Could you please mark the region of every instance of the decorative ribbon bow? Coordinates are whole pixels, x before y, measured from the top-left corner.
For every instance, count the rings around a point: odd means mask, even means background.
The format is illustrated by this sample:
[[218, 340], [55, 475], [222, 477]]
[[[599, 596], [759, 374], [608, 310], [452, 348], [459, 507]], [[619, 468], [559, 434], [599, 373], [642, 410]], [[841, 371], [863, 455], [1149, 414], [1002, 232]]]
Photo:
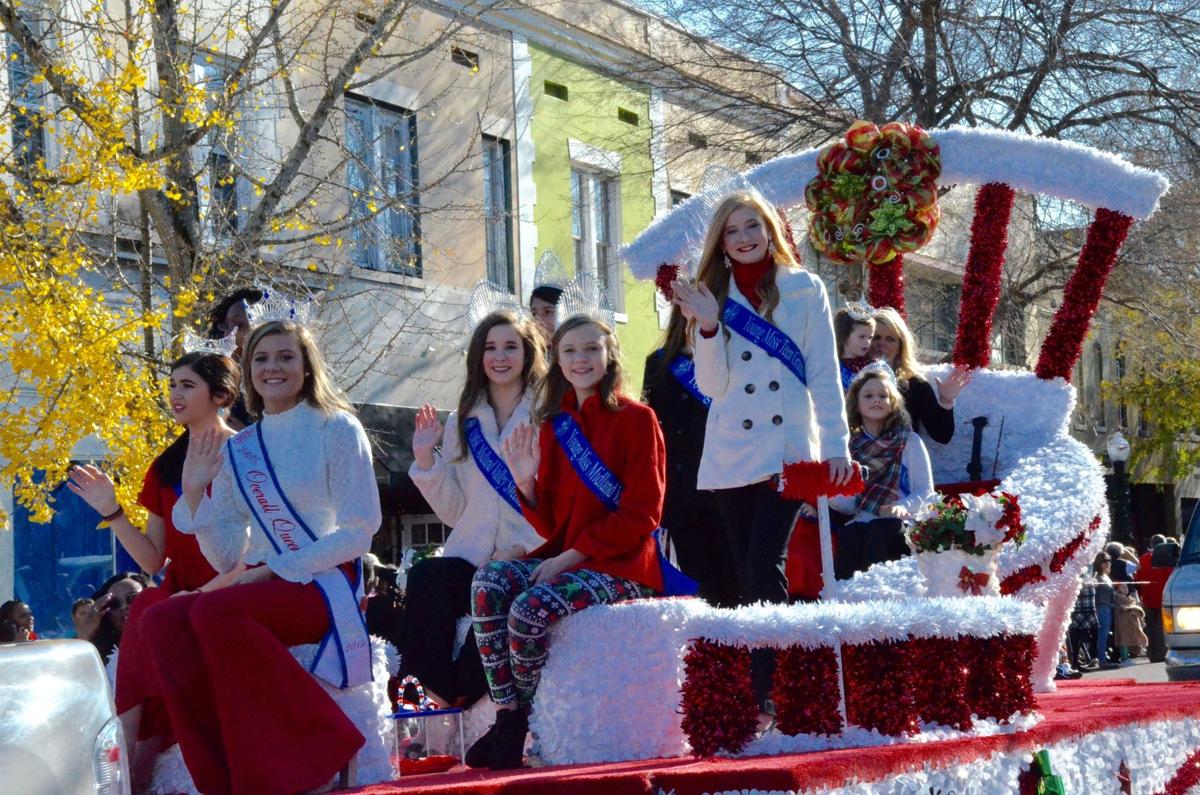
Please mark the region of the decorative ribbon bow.
[[958, 587], [965, 592], [969, 591], [973, 595], [980, 595], [988, 585], [989, 577], [989, 572], [974, 573], [964, 565], [960, 570]]

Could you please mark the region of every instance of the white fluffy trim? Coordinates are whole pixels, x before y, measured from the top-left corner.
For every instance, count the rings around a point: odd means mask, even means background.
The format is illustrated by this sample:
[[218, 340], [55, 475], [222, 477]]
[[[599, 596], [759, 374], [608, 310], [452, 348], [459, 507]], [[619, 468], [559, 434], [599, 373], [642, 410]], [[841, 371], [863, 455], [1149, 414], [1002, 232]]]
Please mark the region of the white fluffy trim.
[[[1006, 131], [956, 127], [929, 131], [941, 150], [942, 170], [940, 185], [1003, 183], [1025, 193], [1045, 195], [1076, 202], [1090, 208], [1104, 207], [1142, 220], [1152, 215], [1170, 184], [1161, 174], [1138, 167], [1115, 155], [1083, 145]], [[697, 194], [655, 221], [621, 253], [636, 278], [653, 279], [659, 264], [688, 262], [703, 244], [709, 210], [706, 199]], [[822, 148], [777, 157], [746, 172], [744, 178], [777, 207], [788, 208], [804, 204], [805, 187], [816, 174], [816, 160]]]
[[[1170, 779], [1200, 743], [1200, 720], [1186, 719], [1145, 724], [1134, 724], [1070, 738], [1048, 746], [1053, 773], [1062, 777], [1065, 792], [1093, 795], [1119, 795], [1122, 791], [1116, 775], [1123, 761], [1129, 771], [1133, 792], [1139, 795], [1161, 792]], [[749, 789], [711, 792], [706, 795], [908, 795], [912, 793], [1014, 793], [1019, 791], [1018, 776], [1030, 767], [1035, 747], [997, 752], [987, 757], [942, 767], [902, 773], [885, 779], [851, 784], [830, 789], [795, 791]], [[660, 789], [657, 795], [670, 795]]]

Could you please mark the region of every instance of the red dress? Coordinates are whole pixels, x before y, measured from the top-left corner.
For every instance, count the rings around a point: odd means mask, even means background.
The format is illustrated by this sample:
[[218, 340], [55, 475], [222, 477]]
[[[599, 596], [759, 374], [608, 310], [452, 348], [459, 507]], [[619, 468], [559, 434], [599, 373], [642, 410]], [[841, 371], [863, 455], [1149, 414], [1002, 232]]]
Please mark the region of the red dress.
[[175, 741], [160, 696], [161, 692], [142, 630], [142, 617], [147, 609], [166, 600], [176, 593], [196, 590], [216, 576], [216, 572], [203, 556], [196, 538], [179, 532], [173, 524], [171, 513], [179, 495], [178, 484], [164, 482], [159, 474], [157, 459], [146, 472], [138, 503], [164, 522], [165, 555], [169, 562], [161, 587], [146, 589], [134, 600], [124, 627], [119, 645], [115, 699], [118, 713], [124, 713], [140, 705], [143, 709], [138, 740], [161, 736], [165, 748]]
[[579, 408], [574, 390], [568, 390], [561, 407], [574, 417], [601, 461], [621, 478], [623, 489], [618, 510], [612, 511], [584, 484], [557, 440], [549, 420], [539, 430], [540, 461], [535, 488], [538, 507], [532, 508], [522, 499], [525, 516], [547, 542], [529, 554], [531, 558], [550, 558], [572, 547], [588, 557], [580, 567], [629, 579], [660, 592], [664, 589], [653, 532], [660, 524], [665, 487], [665, 446], [661, 429], [652, 408], [620, 396], [618, 411], [608, 411], [594, 394]]

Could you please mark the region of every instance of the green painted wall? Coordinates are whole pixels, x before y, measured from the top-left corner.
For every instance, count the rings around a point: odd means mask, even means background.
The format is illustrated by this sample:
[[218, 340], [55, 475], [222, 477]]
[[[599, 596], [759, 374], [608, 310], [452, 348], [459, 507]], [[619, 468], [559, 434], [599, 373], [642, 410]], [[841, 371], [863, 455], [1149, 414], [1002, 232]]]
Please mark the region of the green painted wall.
[[[621, 245], [632, 241], [654, 218], [650, 145], [649, 89], [612, 79], [531, 42], [533, 111], [531, 131], [535, 152], [533, 177], [537, 192], [534, 219], [538, 234], [537, 258], [545, 251], [554, 250], [572, 273], [574, 266], [570, 180], [569, 138], [621, 155], [620, 196]], [[627, 388], [632, 397], [639, 396], [645, 357], [654, 349], [660, 334], [654, 302], [654, 284], [634, 280], [627, 268], [621, 268], [628, 323], [617, 323], [627, 377]], [[566, 102], [545, 92], [546, 80], [568, 87]], [[636, 127], [618, 118], [618, 108], [638, 114]]]

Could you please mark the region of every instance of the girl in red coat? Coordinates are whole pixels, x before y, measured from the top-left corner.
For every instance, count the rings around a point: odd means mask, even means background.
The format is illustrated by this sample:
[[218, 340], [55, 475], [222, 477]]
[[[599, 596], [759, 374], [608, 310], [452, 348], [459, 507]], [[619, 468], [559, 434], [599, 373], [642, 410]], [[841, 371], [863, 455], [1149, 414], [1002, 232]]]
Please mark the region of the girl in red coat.
[[501, 769], [520, 767], [530, 711], [547, 654], [549, 624], [588, 607], [648, 596], [664, 589], [654, 533], [659, 524], [665, 487], [665, 446], [654, 411], [621, 394], [622, 371], [616, 337], [608, 324], [580, 314], [560, 324], [552, 338], [553, 363], [541, 386], [534, 413], [537, 430], [528, 425], [517, 428], [503, 446], [503, 456], [516, 483], [526, 517], [547, 542], [524, 559], [488, 562], [477, 572], [472, 587], [472, 608], [475, 631], [492, 699], [499, 708], [496, 724], [466, 753], [468, 766]]
[[[131, 605], [122, 630], [117, 668], [115, 701], [130, 746], [140, 740], [132, 756], [131, 772], [135, 790], [147, 785], [157, 751], [173, 743], [140, 621], [146, 609], [180, 592], [213, 590], [231, 581], [242, 569], [219, 576], [203, 555], [195, 537], [178, 532], [171, 518], [172, 510], [180, 494], [183, 463], [190, 437], [213, 430], [225, 439], [235, 433], [225, 424], [224, 413], [239, 394], [239, 368], [231, 358], [215, 353], [194, 350], [177, 359], [170, 368], [169, 397], [173, 418], [187, 429], [148, 467], [137, 502], [149, 512], [144, 532], [132, 524], [117, 501], [112, 480], [104, 472], [90, 465], [73, 467], [67, 486], [101, 515], [143, 571], [157, 573], [167, 564], [161, 587], [143, 589]], [[98, 610], [118, 609], [116, 604], [97, 604]]]

